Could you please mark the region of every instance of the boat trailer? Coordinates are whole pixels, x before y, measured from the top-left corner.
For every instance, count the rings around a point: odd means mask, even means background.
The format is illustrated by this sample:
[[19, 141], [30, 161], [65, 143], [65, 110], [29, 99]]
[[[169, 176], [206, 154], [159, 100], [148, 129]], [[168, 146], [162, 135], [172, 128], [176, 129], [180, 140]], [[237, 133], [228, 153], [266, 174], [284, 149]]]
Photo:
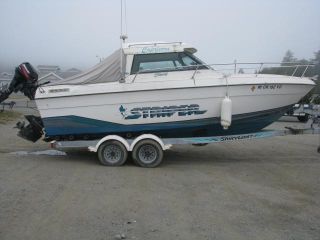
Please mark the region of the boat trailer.
[[[210, 143], [231, 142], [236, 141], [260, 139], [279, 136], [312, 134], [320, 134], [320, 115], [318, 111], [311, 113], [309, 120], [302, 129], [288, 127], [282, 130], [264, 130], [257, 132], [245, 134], [220, 136], [204, 137], [176, 138], [160, 138], [151, 134], [143, 134], [134, 139], [124, 139], [123, 137], [115, 135], [110, 135], [98, 140], [64, 141], [51, 141], [51, 147], [58, 150], [66, 151], [77, 150], [81, 149], [96, 152], [101, 163], [102, 164], [108, 166], [118, 166], [123, 165], [126, 161], [128, 156], [128, 152], [132, 152], [132, 158], [137, 165], [143, 167], [157, 167], [162, 161], [164, 151], [171, 148], [172, 145], [181, 144], [190, 144], [198, 146], [203, 146]], [[320, 144], [317, 149], [318, 153], [320, 153]]]

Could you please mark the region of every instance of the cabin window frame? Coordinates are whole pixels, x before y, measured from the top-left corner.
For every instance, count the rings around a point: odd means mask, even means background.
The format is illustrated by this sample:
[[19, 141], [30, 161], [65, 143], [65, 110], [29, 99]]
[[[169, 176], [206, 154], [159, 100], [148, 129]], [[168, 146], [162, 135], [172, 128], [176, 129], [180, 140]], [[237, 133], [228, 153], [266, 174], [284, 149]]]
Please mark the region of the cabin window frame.
[[[141, 54], [135, 54], [133, 58], [132, 65], [130, 73], [131, 75], [139, 73], [139, 74], [152, 73], [163, 72], [186, 71], [194, 70], [199, 69], [209, 69], [203, 62], [191, 54], [184, 52], [169, 52], [167, 53], [163, 53]], [[162, 62], [171, 62], [176, 67], [170, 68], [153, 68], [142, 70], [139, 69], [141, 63], [159, 63]], [[183, 60], [184, 56], [190, 59], [196, 64], [192, 65], [187, 65]]]

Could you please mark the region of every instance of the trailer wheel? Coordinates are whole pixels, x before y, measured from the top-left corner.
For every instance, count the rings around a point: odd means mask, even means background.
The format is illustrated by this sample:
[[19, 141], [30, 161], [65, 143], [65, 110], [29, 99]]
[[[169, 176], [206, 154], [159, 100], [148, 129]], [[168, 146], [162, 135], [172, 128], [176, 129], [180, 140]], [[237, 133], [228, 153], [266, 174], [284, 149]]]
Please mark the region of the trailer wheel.
[[135, 145], [133, 149], [132, 154], [133, 159], [136, 164], [142, 167], [151, 168], [157, 167], [162, 161], [163, 157], [163, 151], [161, 146], [156, 141], [149, 139], [145, 139], [140, 141]]
[[310, 115], [306, 114], [303, 116], [299, 116], [297, 117], [299, 121], [304, 123], [308, 121], [309, 116]]
[[128, 154], [127, 150], [124, 145], [120, 142], [116, 140], [109, 140], [100, 145], [98, 149], [98, 157], [100, 161], [100, 163], [106, 166], [120, 166], [122, 165], [126, 162]]

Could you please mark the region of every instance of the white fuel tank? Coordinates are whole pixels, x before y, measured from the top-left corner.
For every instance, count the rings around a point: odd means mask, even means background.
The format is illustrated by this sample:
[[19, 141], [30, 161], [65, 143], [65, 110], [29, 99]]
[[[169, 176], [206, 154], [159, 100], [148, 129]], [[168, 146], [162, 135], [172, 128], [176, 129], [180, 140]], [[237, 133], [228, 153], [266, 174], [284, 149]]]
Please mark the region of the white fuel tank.
[[223, 128], [223, 129], [227, 130], [231, 125], [232, 119], [232, 103], [231, 99], [227, 96], [222, 100], [221, 107], [221, 124]]

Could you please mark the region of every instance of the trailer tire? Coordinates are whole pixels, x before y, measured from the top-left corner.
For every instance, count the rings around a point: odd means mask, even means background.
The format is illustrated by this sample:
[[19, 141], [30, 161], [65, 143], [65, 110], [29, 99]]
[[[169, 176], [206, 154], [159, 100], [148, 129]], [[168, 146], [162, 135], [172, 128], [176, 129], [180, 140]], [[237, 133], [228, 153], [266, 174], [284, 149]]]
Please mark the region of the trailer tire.
[[304, 116], [299, 116], [297, 117], [299, 121], [304, 123], [308, 121], [309, 117], [308, 113], [307, 115], [306, 113]]
[[127, 149], [125, 147], [122, 143], [116, 140], [108, 140], [100, 145], [97, 152], [98, 153], [98, 157], [101, 164], [107, 166], [120, 166], [124, 164], [126, 162], [128, 155]]
[[156, 167], [162, 162], [163, 158], [163, 150], [159, 143], [153, 140], [149, 139], [145, 139], [140, 141], [134, 146], [132, 153], [132, 156], [134, 161], [138, 166], [148, 168], [152, 168]]

